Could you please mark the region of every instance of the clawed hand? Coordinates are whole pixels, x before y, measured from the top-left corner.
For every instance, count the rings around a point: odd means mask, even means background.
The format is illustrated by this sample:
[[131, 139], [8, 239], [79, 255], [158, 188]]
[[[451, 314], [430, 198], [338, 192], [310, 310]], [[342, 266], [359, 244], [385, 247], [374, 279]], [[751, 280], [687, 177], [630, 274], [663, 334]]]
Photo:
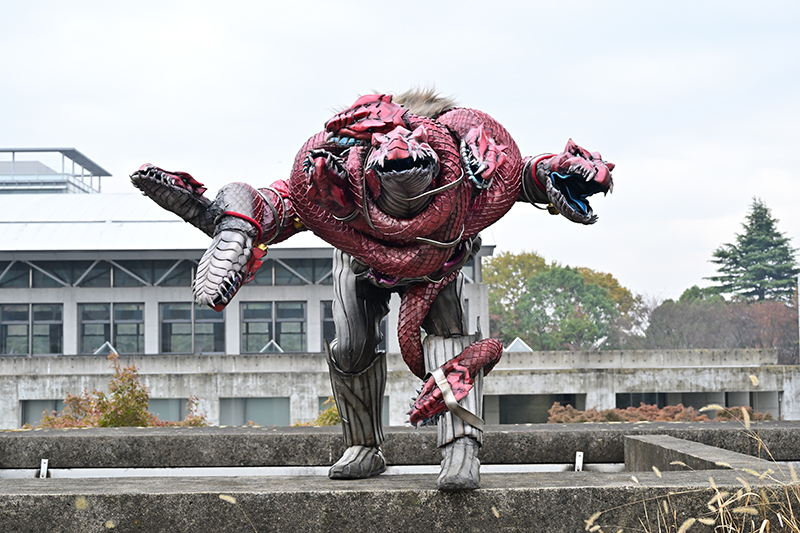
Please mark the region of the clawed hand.
[[309, 178], [309, 188], [307, 194], [309, 201], [329, 210], [336, 216], [343, 217], [352, 212], [355, 207], [348, 191], [348, 174], [340, 158], [324, 150], [312, 150], [306, 157], [303, 163], [303, 170]]
[[479, 188], [484, 189], [490, 186], [495, 170], [505, 162], [506, 158], [504, 151], [506, 147], [495, 143], [493, 138], [487, 135], [482, 125], [470, 130], [462, 141], [460, 149], [461, 157], [470, 180]]

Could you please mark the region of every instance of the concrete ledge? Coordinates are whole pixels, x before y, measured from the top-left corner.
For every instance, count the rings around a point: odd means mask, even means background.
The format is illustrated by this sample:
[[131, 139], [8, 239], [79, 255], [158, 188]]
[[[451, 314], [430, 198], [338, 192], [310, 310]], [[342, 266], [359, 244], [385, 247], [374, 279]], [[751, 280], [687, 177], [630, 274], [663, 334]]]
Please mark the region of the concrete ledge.
[[[335, 481], [324, 478], [139, 478], [100, 480], [18, 480], [0, 485], [0, 530], [19, 532], [62, 531], [104, 532], [113, 527], [115, 531], [176, 532], [228, 532], [313, 531], [317, 532], [454, 531], [532, 531], [573, 533], [585, 530], [585, 521], [596, 512], [605, 511], [596, 521], [608, 532], [623, 528], [642, 529], [642, 519], [652, 532], [658, 530], [662, 501], [667, 501], [677, 515], [668, 517], [675, 529], [689, 517], [709, 516], [706, 503], [713, 495], [706, 472], [665, 472], [660, 479], [652, 473], [641, 473], [635, 482], [629, 474], [602, 474], [587, 472], [483, 475], [483, 488], [474, 492], [442, 493], [434, 490], [435, 476], [385, 476], [359, 481]], [[718, 488], [734, 493], [740, 486], [733, 472], [723, 471], [713, 474]], [[232, 497], [235, 503], [220, 498], [221, 494]]]
[[[662, 471], [684, 470], [688, 468], [694, 470], [734, 469], [739, 470], [747, 469], [756, 470], [760, 467], [772, 463], [765, 460], [719, 448], [675, 438], [667, 435], [625, 436], [625, 466], [627, 471], [647, 471], [655, 467]], [[671, 464], [678, 461], [687, 466]]]
[[[343, 452], [340, 428], [286, 427], [207, 427], [203, 428], [114, 428], [71, 430], [0, 431], [0, 469], [37, 469], [42, 458], [50, 459], [50, 468], [116, 468], [278, 466], [315, 466], [332, 464]], [[626, 435], [666, 435], [753, 456], [759, 454], [759, 446], [739, 423], [706, 423], [628, 423], [510, 426], [487, 426], [481, 457], [483, 464], [524, 464], [573, 463], [576, 451], [583, 451], [585, 463], [622, 463], [624, 459], [624, 439]], [[419, 429], [392, 427], [386, 429], [385, 455], [390, 465], [437, 464], [441, 459], [436, 446], [435, 428]], [[777, 461], [800, 461], [800, 422], [761, 422], [752, 427]]]

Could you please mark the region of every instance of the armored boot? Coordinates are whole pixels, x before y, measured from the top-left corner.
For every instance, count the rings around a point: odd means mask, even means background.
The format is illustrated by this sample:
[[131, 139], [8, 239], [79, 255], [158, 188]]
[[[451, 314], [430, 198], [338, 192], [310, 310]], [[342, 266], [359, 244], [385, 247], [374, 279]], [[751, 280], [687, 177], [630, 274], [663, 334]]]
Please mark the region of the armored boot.
[[[480, 462], [478, 458], [478, 452], [482, 442], [482, 399], [483, 371], [475, 377], [474, 384], [468, 395], [457, 403], [468, 413], [458, 410], [469, 422], [455, 415], [452, 409], [438, 418], [438, 439], [437, 444], [442, 450], [442, 459], [440, 475], [437, 480], [437, 488], [441, 490], [468, 490], [480, 488]], [[424, 339], [423, 348], [425, 356], [426, 370], [433, 372], [450, 360], [458, 356], [469, 345], [478, 340], [478, 336], [458, 336], [445, 338], [437, 336], [429, 335]]]
[[334, 397], [341, 419], [345, 443], [347, 448], [344, 454], [330, 469], [329, 477], [335, 479], [360, 479], [374, 476], [386, 471], [386, 464], [380, 446], [384, 438], [382, 427], [382, 405], [387, 371], [385, 354], [380, 353], [368, 368], [358, 373], [347, 373], [339, 369], [331, 357], [330, 348], [326, 345], [326, 351]]

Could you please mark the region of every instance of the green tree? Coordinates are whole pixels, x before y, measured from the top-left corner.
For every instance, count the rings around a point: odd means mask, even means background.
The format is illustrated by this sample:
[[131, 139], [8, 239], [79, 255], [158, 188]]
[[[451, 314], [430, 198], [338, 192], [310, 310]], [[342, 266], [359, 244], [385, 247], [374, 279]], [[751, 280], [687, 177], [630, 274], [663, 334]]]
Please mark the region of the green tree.
[[[504, 252], [483, 260], [483, 280], [489, 287], [489, 307], [492, 336], [501, 340], [507, 344], [518, 336], [527, 342], [532, 340], [531, 333], [522, 323], [523, 312], [519, 310], [519, 304], [528, 294], [528, 281], [532, 276], [543, 273], [555, 268], [562, 268], [556, 262], [549, 263], [535, 252], [525, 252], [518, 254]], [[644, 341], [643, 325], [646, 324], [649, 312], [640, 295], [636, 295], [621, 285], [613, 275], [583, 267], [575, 269], [583, 278], [586, 284], [598, 286], [606, 291], [616, 310], [608, 336], [602, 344], [602, 348], [616, 349], [634, 344], [638, 348]]]
[[608, 290], [593, 283], [587, 283], [582, 274], [576, 268], [553, 266], [545, 271], [534, 275], [528, 281], [527, 292], [520, 300], [517, 306], [520, 325], [524, 332], [523, 338], [532, 348], [540, 350], [560, 350], [564, 349], [579, 350], [597, 347], [611, 332], [611, 327], [617, 311]]
[[777, 220], [772, 217], [771, 212], [760, 199], [754, 198], [741, 234], [736, 234], [736, 244], [724, 244], [714, 251], [712, 262], [718, 265], [719, 275], [706, 278], [718, 284], [711, 288], [719, 293], [734, 295], [745, 299], [762, 301], [768, 299], [788, 301], [792, 297], [799, 272], [794, 249], [789, 245], [790, 239], [777, 230]]
[[490, 325], [493, 337], [501, 339], [506, 345], [522, 333], [516, 311], [517, 305], [521, 298], [527, 291], [527, 282], [534, 274], [545, 271], [550, 267], [541, 256], [534, 252], [525, 252], [518, 254], [503, 252], [484, 260], [482, 268], [482, 278], [489, 288], [489, 303]]

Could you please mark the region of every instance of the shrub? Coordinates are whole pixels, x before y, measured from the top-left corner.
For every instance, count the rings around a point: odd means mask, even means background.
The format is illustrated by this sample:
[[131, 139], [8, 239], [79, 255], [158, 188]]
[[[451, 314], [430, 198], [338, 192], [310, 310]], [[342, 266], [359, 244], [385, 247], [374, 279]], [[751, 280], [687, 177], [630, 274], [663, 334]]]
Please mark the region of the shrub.
[[333, 397], [329, 397], [322, 405], [324, 409], [315, 420], [311, 422], [299, 423], [293, 424], [296, 426], [335, 426], [341, 424], [341, 419]]
[[599, 411], [593, 408], [581, 412], [570, 405], [564, 406], [556, 401], [549, 411], [548, 423], [574, 423], [597, 422], [625, 422], [648, 421], [709, 421], [707, 416], [690, 407], [685, 407], [681, 404], [674, 406], [667, 406], [661, 409], [654, 405], [647, 405], [643, 403], [638, 407], [629, 407], [625, 409], [608, 409]]
[[[138, 370], [135, 365], [121, 366], [117, 353], [112, 353], [108, 358], [114, 371], [114, 376], [110, 382], [108, 395], [101, 391], [93, 390], [84, 390], [78, 396], [69, 394], [64, 399], [65, 409], [60, 413], [45, 414], [41, 422], [34, 427], [43, 428], [118, 427], [169, 426], [206, 426], [205, 415], [197, 413], [198, 398], [194, 396], [190, 396], [187, 408], [188, 413], [185, 419], [179, 422], [162, 421], [147, 410], [149, 402], [149, 390], [140, 382]], [[34, 426], [27, 425], [23, 427], [30, 428]]]
[[[701, 410], [696, 410], [691, 407], [685, 407], [681, 404], [659, 408], [655, 405], [648, 405], [643, 403], [638, 407], [629, 407], [625, 409], [609, 409], [599, 411], [593, 408], [585, 411], [579, 411], [570, 405], [562, 406], [559, 402], [555, 402], [549, 411], [548, 423], [621, 422], [656, 421], [684, 421], [688, 422], [709, 421], [708, 417], [701, 411], [712, 410], [716, 411], [716, 420], [726, 421], [735, 420], [743, 420], [741, 413], [742, 408], [737, 407], [713, 409], [705, 408]], [[772, 416], [768, 413], [754, 413], [750, 407], [745, 407], [752, 420], [772, 420]]]

